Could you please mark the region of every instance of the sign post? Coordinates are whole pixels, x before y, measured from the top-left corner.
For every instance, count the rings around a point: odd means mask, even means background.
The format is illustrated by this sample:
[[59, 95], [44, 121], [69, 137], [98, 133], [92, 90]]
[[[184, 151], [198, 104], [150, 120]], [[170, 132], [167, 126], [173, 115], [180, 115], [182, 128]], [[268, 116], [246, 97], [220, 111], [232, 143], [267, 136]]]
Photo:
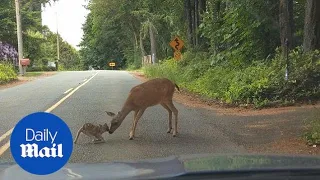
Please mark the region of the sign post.
[[180, 50], [183, 48], [184, 44], [184, 43], [180, 38], [176, 36], [173, 40], [169, 43], [172, 48], [173, 48], [175, 52], [174, 53], [174, 57], [176, 60], [180, 60], [181, 58], [181, 54]]

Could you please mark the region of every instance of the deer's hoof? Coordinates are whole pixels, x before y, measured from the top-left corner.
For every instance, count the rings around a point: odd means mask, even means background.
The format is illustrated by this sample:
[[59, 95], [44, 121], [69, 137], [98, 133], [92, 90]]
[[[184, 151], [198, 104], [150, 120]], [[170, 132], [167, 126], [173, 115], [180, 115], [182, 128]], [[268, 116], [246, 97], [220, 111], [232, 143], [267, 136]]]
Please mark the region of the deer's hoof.
[[129, 140], [133, 140], [133, 137], [130, 137]]
[[173, 129], [169, 129], [168, 128], [167, 133], [171, 133], [171, 130]]
[[173, 132], [173, 137], [176, 137], [177, 136], [177, 132]]

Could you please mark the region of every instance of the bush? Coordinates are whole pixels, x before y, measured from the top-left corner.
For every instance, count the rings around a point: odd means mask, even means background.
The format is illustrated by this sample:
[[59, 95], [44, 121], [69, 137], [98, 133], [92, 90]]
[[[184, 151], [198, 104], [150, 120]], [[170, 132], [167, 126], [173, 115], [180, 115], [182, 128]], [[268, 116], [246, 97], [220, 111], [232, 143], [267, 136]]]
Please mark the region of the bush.
[[17, 74], [13, 65], [5, 63], [1, 63], [3, 64], [0, 64], [0, 84], [8, 83], [9, 82], [17, 79]]
[[56, 71], [56, 68], [54, 67], [41, 66], [43, 67], [38, 66], [40, 67], [27, 67], [27, 72], [33, 72], [48, 71]]
[[237, 60], [230, 60], [231, 63], [225, 62], [218, 64], [211, 65], [207, 54], [191, 53], [189, 52], [185, 53], [183, 61], [176, 61], [173, 59], [168, 59], [157, 65], [145, 66], [144, 71], [148, 78], [161, 77], [165, 77], [179, 83], [180, 86], [191, 92], [199, 94], [205, 97], [221, 101], [225, 103], [235, 105], [248, 104], [252, 104], [257, 108], [272, 106], [280, 106], [293, 104], [295, 102], [320, 100], [320, 55], [319, 51], [303, 54], [301, 48], [296, 48], [290, 54], [290, 72], [288, 81], [284, 79], [285, 71], [285, 67], [279, 51], [272, 60], [265, 60], [255, 61], [246, 66], [242, 65], [241, 67], [232, 64]]
[[315, 120], [310, 123], [311, 128], [305, 133], [305, 138], [307, 142], [307, 144], [312, 145], [320, 145], [320, 119], [316, 120]]

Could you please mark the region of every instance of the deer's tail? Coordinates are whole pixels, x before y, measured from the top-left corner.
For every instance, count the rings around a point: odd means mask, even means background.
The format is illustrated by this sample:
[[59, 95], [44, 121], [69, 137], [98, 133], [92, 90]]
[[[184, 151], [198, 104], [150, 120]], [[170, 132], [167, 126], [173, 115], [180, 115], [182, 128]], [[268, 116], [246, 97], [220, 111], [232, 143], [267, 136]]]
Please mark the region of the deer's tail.
[[175, 84], [175, 86], [180, 93], [180, 90], [177, 84]]

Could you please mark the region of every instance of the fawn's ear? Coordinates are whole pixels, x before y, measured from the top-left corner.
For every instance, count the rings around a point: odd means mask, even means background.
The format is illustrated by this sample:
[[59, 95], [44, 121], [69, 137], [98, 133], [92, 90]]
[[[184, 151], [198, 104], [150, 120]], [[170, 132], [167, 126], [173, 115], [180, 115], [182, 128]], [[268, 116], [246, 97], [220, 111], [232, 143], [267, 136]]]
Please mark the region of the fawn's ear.
[[112, 117], [116, 115], [112, 112], [110, 112], [106, 111], [107, 114]]

